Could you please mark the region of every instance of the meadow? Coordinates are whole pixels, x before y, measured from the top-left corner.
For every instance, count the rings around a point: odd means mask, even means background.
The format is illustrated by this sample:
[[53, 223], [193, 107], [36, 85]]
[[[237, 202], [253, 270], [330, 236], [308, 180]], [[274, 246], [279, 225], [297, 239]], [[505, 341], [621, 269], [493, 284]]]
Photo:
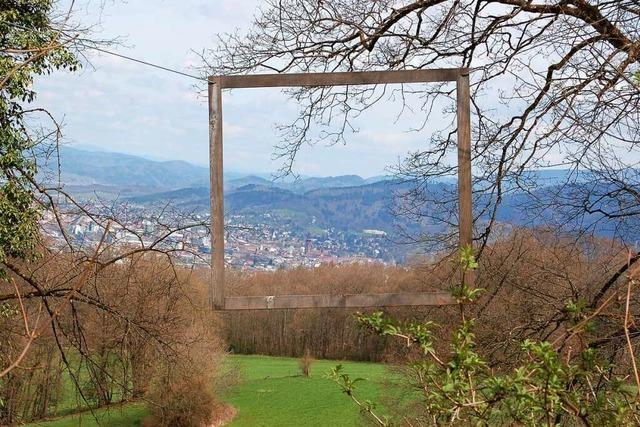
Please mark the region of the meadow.
[[[230, 426], [236, 427], [257, 426], [354, 426], [362, 423], [362, 417], [358, 409], [331, 379], [327, 378], [327, 373], [338, 364], [342, 364], [351, 376], [366, 379], [359, 383], [358, 390], [359, 397], [375, 401], [379, 397], [388, 372], [384, 365], [375, 363], [345, 362], [318, 360], [312, 365], [309, 377], [303, 377], [298, 366], [298, 359], [278, 357], [231, 355], [226, 362], [226, 369], [238, 370], [239, 374], [238, 382], [223, 393], [222, 400], [232, 405], [239, 412]], [[91, 411], [83, 412], [29, 425], [47, 427], [104, 426], [139, 426], [147, 413], [143, 402], [131, 402]], [[65, 406], [68, 412], [74, 394], [69, 382], [69, 397]]]

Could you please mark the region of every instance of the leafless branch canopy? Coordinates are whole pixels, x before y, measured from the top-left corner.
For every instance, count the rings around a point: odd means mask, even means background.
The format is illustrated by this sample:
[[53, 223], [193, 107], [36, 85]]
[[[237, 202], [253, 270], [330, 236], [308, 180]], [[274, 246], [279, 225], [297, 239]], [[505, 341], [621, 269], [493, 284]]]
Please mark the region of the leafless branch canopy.
[[[473, 154], [478, 232], [476, 238], [486, 240], [498, 216], [498, 207], [510, 192], [523, 189], [535, 195], [536, 184], [527, 170], [558, 165], [572, 171], [566, 180], [612, 178], [605, 185], [621, 186], [616, 180], [635, 167], [640, 159], [637, 151], [640, 92], [632, 76], [640, 67], [640, 11], [635, 0], [386, 0], [373, 2], [358, 0], [317, 1], [305, 0], [271, 0], [259, 11], [250, 30], [221, 36], [215, 48], [203, 53], [206, 74], [239, 74], [261, 72], [301, 72], [472, 67], [473, 125]], [[316, 88], [292, 90], [288, 94], [300, 104], [299, 116], [281, 129], [283, 142], [276, 148], [276, 155], [284, 159], [282, 172], [289, 173], [296, 154], [304, 144], [322, 141], [330, 143], [344, 142], [355, 116], [385, 98], [385, 88]], [[455, 119], [433, 132], [432, 137], [394, 169], [402, 178], [415, 182], [417, 191], [433, 179], [453, 174], [454, 166], [448, 160], [455, 149]], [[412, 214], [433, 216], [436, 221], [450, 222], [455, 197], [433, 197], [421, 190], [410, 195]], [[418, 89], [427, 120], [434, 106], [452, 114], [453, 87], [429, 85]], [[594, 215], [593, 194], [572, 194], [581, 197], [582, 215]], [[620, 219], [637, 211], [638, 198], [622, 212], [599, 212]], [[593, 162], [601, 153], [622, 153], [615, 162]], [[312, 125], [325, 129], [318, 135], [311, 133]], [[632, 189], [630, 181], [621, 185]]]

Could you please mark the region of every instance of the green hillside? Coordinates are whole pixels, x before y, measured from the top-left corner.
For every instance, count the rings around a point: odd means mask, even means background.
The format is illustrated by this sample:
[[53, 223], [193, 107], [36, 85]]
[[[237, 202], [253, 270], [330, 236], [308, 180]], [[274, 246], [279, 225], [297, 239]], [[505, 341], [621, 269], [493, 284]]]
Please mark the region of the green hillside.
[[[236, 356], [229, 356], [227, 369], [238, 369], [240, 374], [239, 383], [226, 391], [222, 398], [236, 408], [238, 414], [230, 426], [236, 427], [305, 426], [353, 426], [362, 424], [362, 417], [357, 408], [326, 375], [338, 363], [345, 365], [345, 370], [354, 377], [360, 377], [367, 380], [359, 383], [359, 394], [362, 398], [374, 400], [380, 395], [386, 375], [385, 366], [381, 364], [319, 360], [313, 364], [309, 378], [299, 376], [298, 359], [261, 356]], [[143, 403], [129, 403], [95, 411], [93, 417], [90, 412], [84, 412], [80, 415], [69, 416], [45, 422], [31, 424], [31, 426], [61, 427], [84, 426], [139, 426], [147, 411]]]

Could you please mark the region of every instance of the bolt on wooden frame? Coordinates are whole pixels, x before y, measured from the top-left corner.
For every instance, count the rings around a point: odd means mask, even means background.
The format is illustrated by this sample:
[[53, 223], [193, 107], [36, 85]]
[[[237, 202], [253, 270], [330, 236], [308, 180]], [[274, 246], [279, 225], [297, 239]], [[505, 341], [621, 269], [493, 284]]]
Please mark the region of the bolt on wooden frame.
[[[216, 310], [274, 309], [297, 308], [340, 308], [391, 306], [447, 305], [456, 303], [450, 292], [387, 293], [379, 294], [308, 295], [252, 296], [227, 297], [225, 293], [223, 164], [222, 89], [240, 88], [299, 87], [441, 82], [456, 82], [457, 90], [458, 189], [459, 193], [459, 242], [461, 247], [472, 245], [472, 189], [469, 68], [452, 68], [446, 69], [392, 71], [350, 72], [286, 74], [270, 74], [227, 76], [211, 76], [208, 80], [209, 130], [211, 197], [211, 265], [212, 271], [209, 292], [210, 305]], [[470, 274], [466, 279], [469, 285], [473, 278]]]

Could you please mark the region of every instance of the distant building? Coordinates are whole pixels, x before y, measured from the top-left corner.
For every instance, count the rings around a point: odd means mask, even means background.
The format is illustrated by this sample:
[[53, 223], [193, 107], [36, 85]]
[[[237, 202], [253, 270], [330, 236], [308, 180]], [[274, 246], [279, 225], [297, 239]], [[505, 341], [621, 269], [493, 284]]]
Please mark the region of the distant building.
[[377, 237], [384, 237], [388, 234], [384, 231], [375, 229], [365, 229], [361, 231], [363, 232], [362, 233], [368, 236]]

